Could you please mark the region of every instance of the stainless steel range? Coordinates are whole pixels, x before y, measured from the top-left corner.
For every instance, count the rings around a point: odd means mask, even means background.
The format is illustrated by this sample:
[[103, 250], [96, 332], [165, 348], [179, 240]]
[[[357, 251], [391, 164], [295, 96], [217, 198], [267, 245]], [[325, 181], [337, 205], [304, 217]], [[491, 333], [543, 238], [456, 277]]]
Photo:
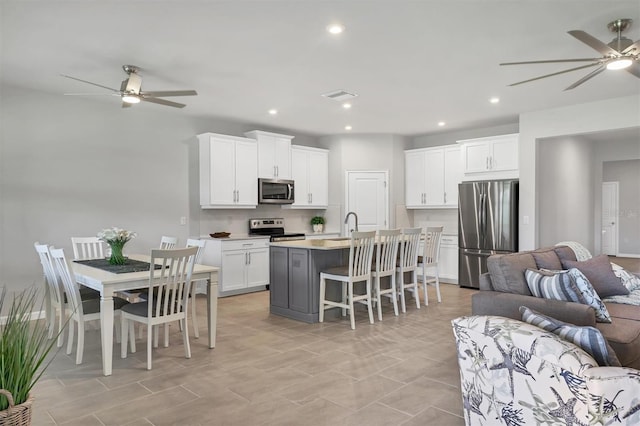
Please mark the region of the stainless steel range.
[[284, 218], [256, 218], [249, 220], [249, 235], [256, 236], [270, 236], [270, 242], [298, 240], [303, 240], [306, 238], [305, 234], [299, 233], [285, 233], [284, 222]]

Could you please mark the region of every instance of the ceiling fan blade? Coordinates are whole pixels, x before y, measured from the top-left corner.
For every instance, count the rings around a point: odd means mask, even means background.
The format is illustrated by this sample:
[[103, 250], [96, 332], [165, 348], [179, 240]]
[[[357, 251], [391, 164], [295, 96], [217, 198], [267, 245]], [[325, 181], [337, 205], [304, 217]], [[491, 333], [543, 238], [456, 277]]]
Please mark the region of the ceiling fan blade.
[[601, 67], [593, 71], [574, 83], [566, 88], [565, 91], [573, 89], [599, 74], [605, 70], [606, 70], [606, 66], [602, 65]]
[[640, 78], [640, 62], [636, 61], [630, 66], [631, 67], [626, 68], [626, 71], [634, 75], [639, 78]]
[[148, 96], [159, 97], [182, 96], [194, 96], [198, 93], [194, 90], [177, 90], [175, 91], [145, 91], [141, 92], [141, 95]]
[[562, 74], [565, 73], [582, 69], [594, 66], [601, 65], [598, 63], [592, 63], [594, 64], [590, 64], [565, 70], [545, 75], [526, 80], [511, 84], [508, 86], [514, 86], [530, 82], [549, 77]]
[[547, 60], [527, 61], [519, 62], [515, 62], [501, 63], [498, 65], [515, 65], [530, 64], [553, 63], [576, 62], [599, 61], [603, 58], [580, 58], [576, 59], [569, 59]]
[[636, 54], [640, 53], [640, 40], [637, 41], [625, 49], [623, 50], [622, 54], [624, 54], [631, 53], [634, 49], [637, 53]]
[[62, 95], [67, 96], [119, 96], [119, 93], [65, 93]]
[[591, 47], [603, 55], [607, 56], [612, 55], [618, 56], [620, 54], [616, 50], [610, 47], [605, 43], [583, 31], [579, 30], [572, 30], [567, 32], [577, 39]]
[[92, 85], [103, 88], [107, 89], [114, 92], [118, 93], [121, 92], [117, 90], [112, 88], [95, 83], [84, 80], [74, 77], [62, 74], [59, 75], [63, 76], [63, 77], [78, 81]]
[[183, 108], [187, 105], [179, 103], [166, 100], [152, 97], [140, 96], [140, 99], [143, 101], [169, 106], [179, 108]]

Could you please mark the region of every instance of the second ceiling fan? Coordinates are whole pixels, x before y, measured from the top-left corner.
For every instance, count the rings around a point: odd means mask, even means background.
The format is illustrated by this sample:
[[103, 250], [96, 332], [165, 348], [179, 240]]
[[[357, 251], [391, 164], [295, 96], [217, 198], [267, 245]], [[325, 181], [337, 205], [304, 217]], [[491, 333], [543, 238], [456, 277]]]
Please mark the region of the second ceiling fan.
[[640, 40], [635, 42], [621, 35], [625, 30], [629, 28], [633, 21], [629, 19], [618, 19], [608, 24], [609, 30], [617, 34], [616, 38], [607, 44], [581, 30], [568, 31], [569, 34], [599, 52], [603, 57], [595, 58], [563, 59], [500, 63], [501, 66], [511, 65], [574, 62], [591, 62], [587, 64], [576, 67], [510, 84], [510, 87], [574, 71], [593, 67], [597, 68], [565, 89], [571, 90], [606, 70], [624, 69], [640, 79]]

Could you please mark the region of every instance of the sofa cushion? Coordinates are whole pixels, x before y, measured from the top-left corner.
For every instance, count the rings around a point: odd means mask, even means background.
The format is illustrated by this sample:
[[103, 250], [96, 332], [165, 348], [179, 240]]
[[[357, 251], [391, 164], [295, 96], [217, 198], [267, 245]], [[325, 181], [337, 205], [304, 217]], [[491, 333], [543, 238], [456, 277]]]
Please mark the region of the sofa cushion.
[[522, 252], [520, 253], [501, 254], [491, 255], [487, 261], [487, 268], [491, 276], [491, 280], [494, 290], [525, 295], [532, 295], [527, 285], [524, 273], [527, 269], [536, 269], [536, 263], [534, 258], [530, 252]]
[[592, 306], [595, 310], [596, 321], [609, 323], [611, 322], [611, 318], [606, 306], [601, 299], [585, 275], [577, 268], [573, 268], [568, 271], [568, 274], [584, 299], [586, 304]]
[[599, 366], [622, 366], [615, 353], [601, 333], [597, 328], [588, 326], [577, 326], [563, 322], [551, 317], [542, 314], [525, 306], [521, 306], [520, 309], [523, 321], [536, 326], [553, 333], [566, 340], [578, 346], [588, 353], [598, 362]]
[[562, 265], [560, 259], [553, 248], [546, 249], [538, 250], [532, 252], [532, 255], [534, 258], [538, 269], [543, 269], [558, 270], [562, 269]]
[[624, 295], [629, 294], [629, 290], [623, 285], [620, 279], [613, 272], [608, 256], [604, 255], [600, 255], [588, 260], [580, 262], [580, 261], [563, 260], [562, 264], [565, 269], [573, 268], [577, 268], [586, 276], [598, 294], [602, 298], [617, 295]]
[[572, 280], [567, 271], [560, 271], [555, 273], [530, 269], [525, 270], [525, 278], [530, 291], [535, 296], [541, 298], [567, 301], [571, 301], [584, 304], [585, 300], [581, 295], [575, 284]]
[[553, 249], [557, 255], [561, 262], [568, 260], [577, 261], [576, 256], [574, 250], [567, 246], [555, 246]]
[[640, 321], [630, 319], [615, 317], [612, 323], [597, 323], [596, 326], [598, 328], [614, 350], [622, 366], [640, 370]]

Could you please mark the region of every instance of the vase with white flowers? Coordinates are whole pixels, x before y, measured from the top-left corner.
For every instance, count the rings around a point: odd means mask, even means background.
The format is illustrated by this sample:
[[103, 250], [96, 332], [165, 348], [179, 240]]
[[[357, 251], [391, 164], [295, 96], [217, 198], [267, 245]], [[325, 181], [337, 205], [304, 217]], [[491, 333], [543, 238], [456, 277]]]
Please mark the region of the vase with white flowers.
[[115, 227], [104, 229], [102, 231], [98, 232], [97, 237], [101, 240], [106, 242], [111, 247], [111, 255], [108, 262], [113, 265], [122, 265], [126, 263], [126, 259], [123, 254], [123, 247], [128, 241], [137, 236], [137, 233]]

